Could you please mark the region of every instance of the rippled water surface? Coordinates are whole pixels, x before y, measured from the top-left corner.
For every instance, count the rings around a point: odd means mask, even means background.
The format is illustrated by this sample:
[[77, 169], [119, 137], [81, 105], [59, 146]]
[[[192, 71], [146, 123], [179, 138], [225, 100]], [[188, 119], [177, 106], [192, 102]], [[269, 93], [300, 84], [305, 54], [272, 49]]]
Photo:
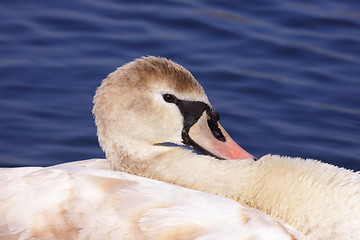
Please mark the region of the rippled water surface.
[[257, 157], [268, 153], [313, 158], [355, 170], [360, 169], [360, 1], [355, 1], [276, 1], [112, 1], [92, 0], [60, 1], [27, 1], [5, 0], [0, 3], [0, 166], [52, 165], [58, 163], [104, 156], [97, 142], [96, 131], [91, 113], [93, 93], [103, 78], [119, 66], [137, 57], [145, 55], [154, 55], [168, 57], [188, 68], [204, 87], [214, 107], [220, 112], [222, 124], [239, 144]]

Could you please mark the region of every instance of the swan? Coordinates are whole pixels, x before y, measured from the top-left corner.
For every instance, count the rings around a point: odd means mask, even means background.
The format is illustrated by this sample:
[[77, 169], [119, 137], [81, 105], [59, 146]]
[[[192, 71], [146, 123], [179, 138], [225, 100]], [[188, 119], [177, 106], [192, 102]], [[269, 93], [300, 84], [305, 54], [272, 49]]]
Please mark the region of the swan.
[[136, 240], [150, 240], [197, 239], [201, 240], [258, 239], [267, 240], [278, 239], [282, 240], [305, 239], [300, 233], [257, 210], [240, 204], [233, 200], [220, 196], [185, 188], [171, 184], [124, 173], [113, 171], [106, 159], [93, 159], [46, 167], [31, 167], [7, 169], [0, 169], [0, 240], [29, 239], [56, 240], [84, 239], [105, 240], [117, 239]]
[[[202, 87], [185, 68], [167, 59], [149, 56], [137, 59], [119, 68], [105, 79], [96, 91], [93, 110], [99, 142], [108, 159], [97, 159], [68, 163], [45, 168], [28, 168], [0, 169], [0, 239], [179, 239], [306, 239], [301, 234], [292, 229], [289, 225], [305, 234], [307, 239], [356, 239], [359, 234], [359, 177], [357, 173], [313, 160], [266, 155], [258, 160], [235, 143], [219, 122], [219, 115], [211, 105]], [[204, 154], [200, 155], [185, 147], [186, 144]]]
[[[219, 122], [219, 114], [211, 105], [203, 89], [188, 70], [170, 60], [163, 58], [150, 56], [140, 58], [122, 66], [108, 76], [97, 89], [94, 98], [93, 114], [95, 118], [99, 143], [114, 170], [128, 173], [230, 198], [266, 213], [300, 231], [310, 239], [360, 239], [360, 174], [315, 160], [267, 155], [257, 160], [234, 142]], [[199, 154], [182, 146], [187, 145], [204, 154]]]

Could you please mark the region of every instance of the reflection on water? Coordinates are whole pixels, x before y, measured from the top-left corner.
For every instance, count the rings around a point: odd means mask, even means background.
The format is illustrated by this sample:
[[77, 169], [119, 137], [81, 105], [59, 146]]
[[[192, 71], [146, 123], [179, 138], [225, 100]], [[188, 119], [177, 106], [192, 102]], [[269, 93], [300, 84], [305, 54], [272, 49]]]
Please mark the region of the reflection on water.
[[239, 144], [257, 157], [269, 153], [313, 158], [360, 171], [360, 9], [360, 4], [356, 1], [344, 3], [336, 0], [311, 2], [275, 1], [222, 2], [210, 1], [122, 1], [79, 0], [51, 2], [21, 1], [3, 1], [0, 15], [0, 166], [50, 165], [63, 162], [104, 156], [97, 143], [96, 132], [91, 113], [93, 94], [101, 79], [121, 65], [137, 57], [145, 55], [156, 55], [170, 58], [188, 68], [204, 87], [214, 107], [220, 112], [222, 124]]

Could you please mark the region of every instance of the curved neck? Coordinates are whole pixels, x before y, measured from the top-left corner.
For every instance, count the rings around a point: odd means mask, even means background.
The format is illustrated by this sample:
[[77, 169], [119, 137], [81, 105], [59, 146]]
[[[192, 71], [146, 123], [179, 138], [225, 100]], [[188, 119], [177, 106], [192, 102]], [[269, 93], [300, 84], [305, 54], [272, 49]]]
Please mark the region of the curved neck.
[[[117, 170], [175, 184], [193, 189], [212, 193], [228, 197], [258, 209], [296, 228], [309, 236], [319, 236], [329, 232], [333, 232], [334, 228], [343, 228], [342, 224], [333, 223], [331, 219], [341, 219], [346, 222], [348, 220], [356, 224], [360, 224], [359, 216], [360, 212], [358, 201], [360, 197], [360, 176], [350, 171], [316, 161], [267, 155], [263, 157], [258, 161], [242, 160], [218, 160], [208, 156], [198, 155], [188, 150], [177, 147], [159, 147], [156, 152], [156, 156], [151, 159], [126, 157], [127, 153], [121, 151], [114, 155], [110, 155], [108, 159], [113, 162], [113, 167]], [[343, 203], [347, 201], [354, 201], [356, 205], [350, 206]], [[329, 231], [329, 223], [333, 227]], [[333, 197], [338, 195], [342, 197]]]

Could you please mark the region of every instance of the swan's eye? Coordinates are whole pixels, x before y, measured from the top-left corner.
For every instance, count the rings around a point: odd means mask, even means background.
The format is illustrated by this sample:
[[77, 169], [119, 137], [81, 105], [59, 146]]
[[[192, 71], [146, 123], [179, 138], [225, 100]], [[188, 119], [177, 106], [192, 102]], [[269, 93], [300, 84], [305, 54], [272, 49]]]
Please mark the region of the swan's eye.
[[177, 99], [174, 95], [170, 94], [164, 94], [163, 97], [164, 100], [169, 103], [176, 103]]

